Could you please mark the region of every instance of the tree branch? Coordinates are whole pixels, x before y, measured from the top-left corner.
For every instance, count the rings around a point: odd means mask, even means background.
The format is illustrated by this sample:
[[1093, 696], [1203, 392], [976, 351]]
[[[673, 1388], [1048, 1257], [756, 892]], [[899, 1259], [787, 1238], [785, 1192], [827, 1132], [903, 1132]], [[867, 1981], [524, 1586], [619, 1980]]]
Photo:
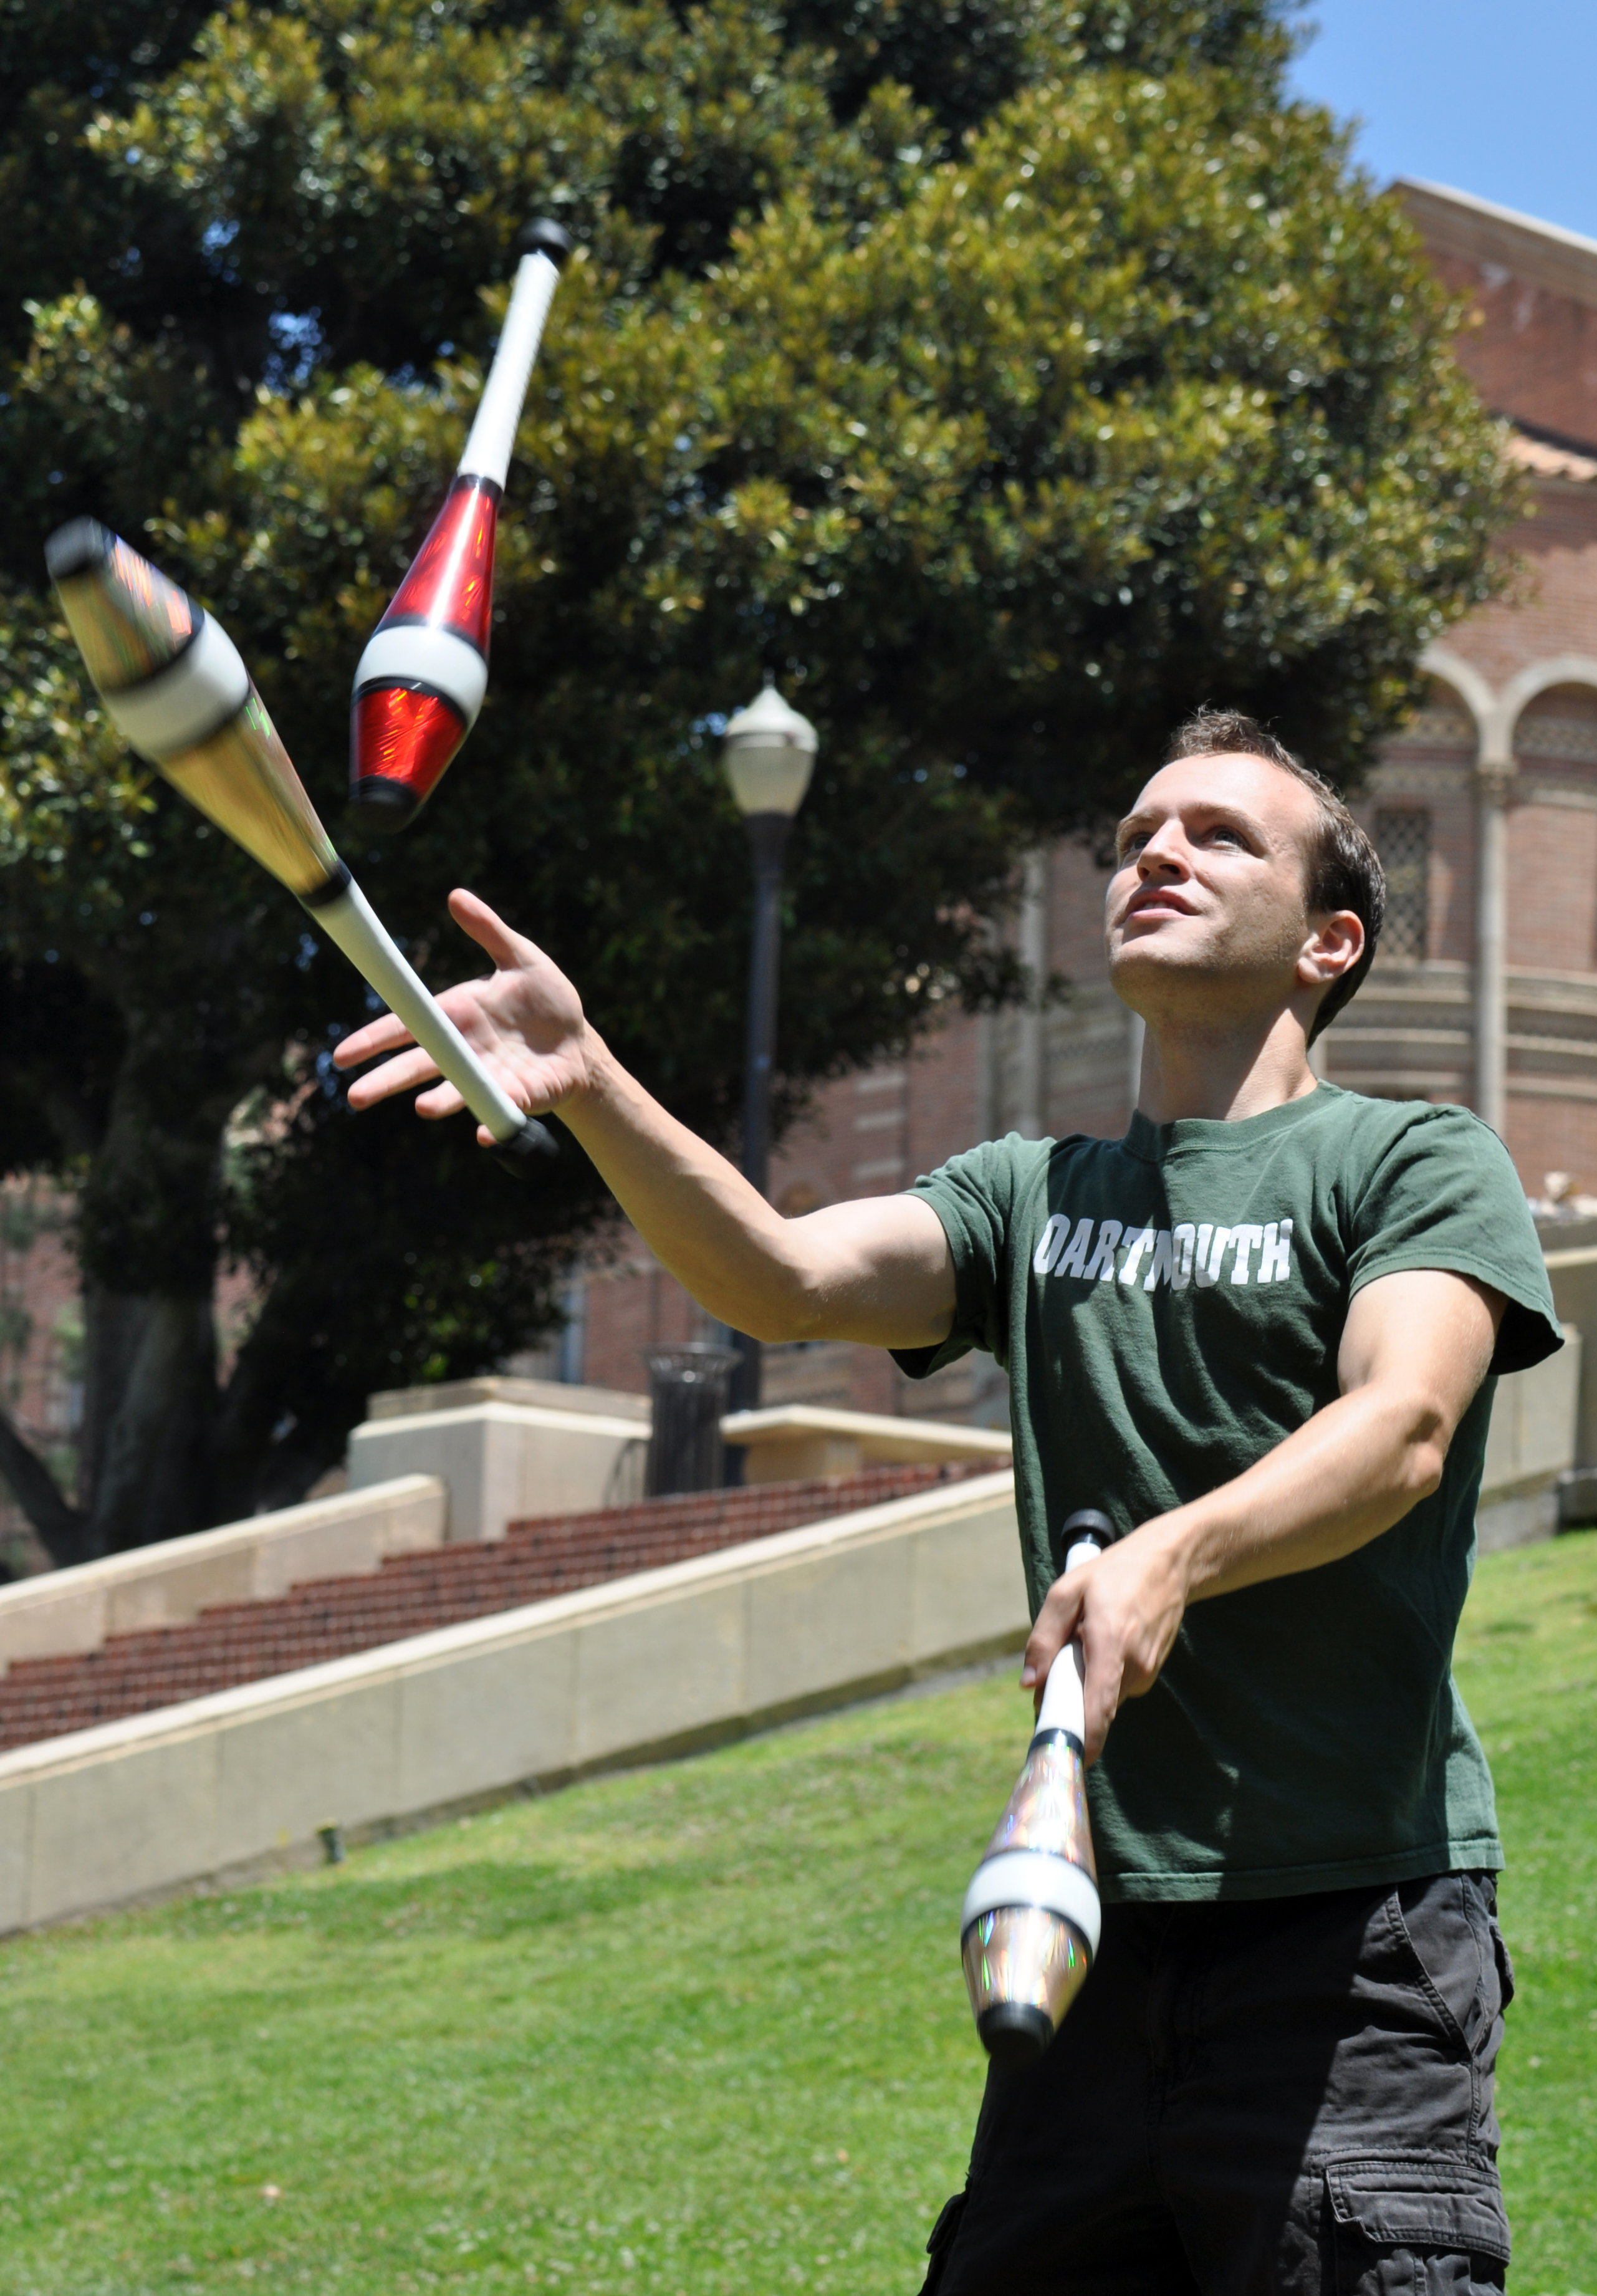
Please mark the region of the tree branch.
[[0, 1472], [58, 1568], [90, 1559], [87, 1515], [66, 1498], [47, 1464], [20, 1433], [5, 1412], [0, 1408]]

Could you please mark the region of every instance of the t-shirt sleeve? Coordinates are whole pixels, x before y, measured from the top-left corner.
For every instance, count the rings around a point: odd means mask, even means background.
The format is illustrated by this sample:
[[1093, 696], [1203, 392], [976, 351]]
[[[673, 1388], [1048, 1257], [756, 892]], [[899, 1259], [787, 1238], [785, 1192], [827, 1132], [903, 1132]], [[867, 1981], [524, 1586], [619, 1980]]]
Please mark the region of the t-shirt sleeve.
[[1490, 1370], [1495, 1375], [1523, 1370], [1553, 1354], [1563, 1343], [1551, 1285], [1529, 1208], [1509, 1154], [1495, 1133], [1468, 1111], [1448, 1105], [1418, 1112], [1387, 1147], [1355, 1193], [1349, 1266], [1349, 1297], [1376, 1278], [1402, 1271], [1435, 1269], [1470, 1275], [1501, 1292], [1508, 1301]]
[[1006, 1366], [1008, 1358], [1007, 1246], [1017, 1188], [1017, 1152], [1036, 1154], [1039, 1145], [1013, 1136], [964, 1153], [916, 1181], [911, 1192], [930, 1202], [942, 1222], [950, 1244], [955, 1273], [955, 1307], [953, 1327], [945, 1341], [930, 1348], [890, 1350], [901, 1368], [910, 1378], [925, 1378], [973, 1349], [986, 1350]]

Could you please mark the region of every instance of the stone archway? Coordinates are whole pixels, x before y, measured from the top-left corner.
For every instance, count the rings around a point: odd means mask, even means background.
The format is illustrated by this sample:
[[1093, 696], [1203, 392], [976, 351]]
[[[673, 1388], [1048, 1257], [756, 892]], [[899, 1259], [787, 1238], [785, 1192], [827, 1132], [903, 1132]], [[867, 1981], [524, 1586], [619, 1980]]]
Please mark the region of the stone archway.
[[1526, 712], [1541, 694], [1564, 685], [1597, 691], [1597, 657], [1570, 652], [1527, 663], [1497, 688], [1473, 664], [1445, 645], [1431, 645], [1421, 656], [1421, 667], [1456, 694], [1469, 713], [1476, 733], [1477, 869], [1473, 992], [1476, 1111], [1502, 1136], [1506, 1130], [1508, 1081], [1508, 988], [1507, 964], [1508, 855], [1507, 811], [1516, 783], [1515, 739]]

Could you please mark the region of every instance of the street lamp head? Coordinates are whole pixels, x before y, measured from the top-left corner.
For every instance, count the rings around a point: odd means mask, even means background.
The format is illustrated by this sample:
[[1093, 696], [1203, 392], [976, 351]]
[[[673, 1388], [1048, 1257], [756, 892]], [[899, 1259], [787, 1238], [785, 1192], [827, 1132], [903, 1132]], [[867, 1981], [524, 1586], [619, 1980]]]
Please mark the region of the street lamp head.
[[791, 819], [800, 807], [812, 776], [818, 735], [810, 722], [784, 701], [773, 685], [767, 684], [754, 702], [733, 716], [725, 726], [724, 762], [735, 802], [745, 816], [774, 814]]

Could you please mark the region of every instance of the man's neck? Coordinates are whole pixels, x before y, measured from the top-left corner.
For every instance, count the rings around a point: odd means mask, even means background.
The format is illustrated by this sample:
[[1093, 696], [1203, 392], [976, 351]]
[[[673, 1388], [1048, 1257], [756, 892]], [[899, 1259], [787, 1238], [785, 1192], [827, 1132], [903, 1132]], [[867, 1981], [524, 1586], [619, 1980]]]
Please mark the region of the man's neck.
[[1231, 1122], [1254, 1117], [1314, 1092], [1317, 1081], [1308, 1062], [1303, 1024], [1289, 1011], [1256, 1024], [1203, 1030], [1186, 1021], [1163, 1025], [1151, 1020], [1145, 1032], [1137, 1107], [1155, 1125], [1192, 1118]]

